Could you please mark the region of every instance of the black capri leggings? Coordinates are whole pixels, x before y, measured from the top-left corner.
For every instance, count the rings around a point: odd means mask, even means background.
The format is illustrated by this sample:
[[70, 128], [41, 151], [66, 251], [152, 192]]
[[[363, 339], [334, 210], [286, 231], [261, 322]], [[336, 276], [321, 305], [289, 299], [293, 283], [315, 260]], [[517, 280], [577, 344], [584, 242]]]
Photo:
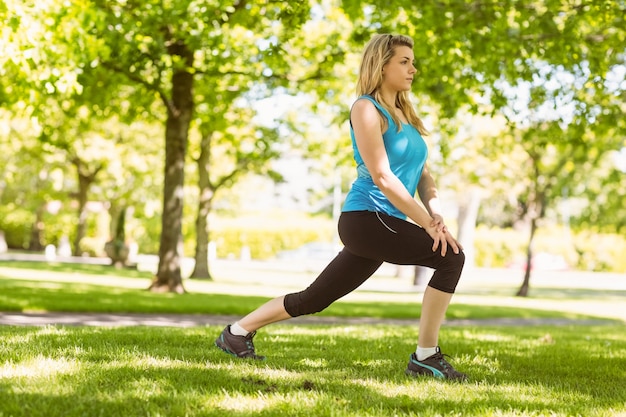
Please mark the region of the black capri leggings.
[[340, 237], [345, 247], [329, 264], [309, 287], [300, 292], [287, 294], [284, 299], [284, 308], [293, 317], [320, 312], [335, 301], [356, 289], [364, 282], [385, 262], [402, 265], [417, 265], [429, 267], [435, 270], [429, 282], [429, 286], [447, 293], [454, 293], [461, 274], [465, 258], [462, 250], [456, 255], [450, 248], [443, 257], [439, 247], [434, 253], [432, 250], [433, 240], [424, 229], [410, 222], [377, 212], [358, 211], [354, 212], [343, 212], [339, 218], [338, 227]]

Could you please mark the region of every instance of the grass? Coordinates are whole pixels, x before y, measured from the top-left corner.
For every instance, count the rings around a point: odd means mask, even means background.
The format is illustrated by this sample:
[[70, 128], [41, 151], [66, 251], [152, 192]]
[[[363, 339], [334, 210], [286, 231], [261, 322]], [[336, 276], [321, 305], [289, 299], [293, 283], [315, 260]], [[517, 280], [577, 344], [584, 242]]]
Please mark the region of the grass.
[[[218, 326], [185, 328], [123, 327], [76, 327], [56, 326], [34, 327], [0, 326], [0, 417], [148, 416], [593, 416], [626, 416], [626, 335], [623, 322], [609, 321], [602, 325], [525, 326], [443, 326], [441, 334], [442, 349], [453, 356], [449, 362], [470, 376], [470, 382], [462, 384], [430, 379], [412, 379], [403, 374], [409, 354], [415, 348], [416, 326], [388, 324], [364, 325], [275, 324], [261, 331], [255, 340], [259, 353], [269, 356], [267, 361], [256, 362], [229, 357], [212, 345], [222, 328]], [[218, 287], [216, 283], [193, 283], [194, 292], [180, 296], [145, 292], [151, 274], [96, 266], [0, 262], [0, 311], [74, 311], [209, 314], [242, 314], [269, 298], [262, 296], [237, 296], [210, 292]], [[448, 318], [588, 318], [585, 314], [552, 310], [554, 299], [537, 300], [544, 308], [507, 307], [488, 303], [499, 299], [481, 296], [482, 304], [452, 304]], [[385, 318], [416, 318], [420, 303], [406, 301], [406, 297], [374, 292], [368, 301], [338, 301], [323, 314], [345, 317], [367, 315]], [[613, 296], [589, 293], [590, 303]], [[575, 295], [583, 305], [586, 301], [582, 292]]]
[[[100, 265], [81, 265], [50, 263], [46, 264], [27, 262], [0, 262], [0, 311], [44, 312], [150, 313], [244, 315], [271, 297], [248, 295], [236, 295], [212, 292], [218, 284], [212, 282], [187, 280], [185, 285], [194, 291], [183, 295], [152, 293], [144, 290], [150, 284], [151, 274], [132, 270], [120, 270]], [[340, 300], [318, 315], [341, 317], [366, 317], [396, 319], [414, 319], [419, 317], [421, 297], [413, 293], [408, 296], [373, 293], [363, 301], [348, 301]], [[584, 319], [597, 318], [590, 314], [559, 311], [552, 308], [527, 308], [516, 306], [454, 303], [449, 308], [447, 316], [448, 320], [461, 319], [491, 319], [495, 318], [526, 319], [556, 318], [565, 319]], [[513, 300], [505, 300], [505, 305]], [[45, 268], [41, 275], [41, 267]]]
[[407, 326], [378, 325], [364, 326], [275, 325], [257, 335], [257, 348], [269, 357], [268, 361], [256, 362], [232, 358], [211, 345], [221, 329], [214, 326], [186, 329], [172, 328], [167, 330], [144, 327], [109, 328], [79, 327], [1, 327], [0, 335], [3, 341], [0, 351], [0, 416], [224, 416], [458, 416], [547, 416], [612, 416], [626, 413], [626, 335], [620, 326], [497, 328], [447, 327], [442, 334], [445, 346], [455, 356], [450, 362], [471, 376], [471, 382], [463, 384], [429, 379], [412, 379], [403, 374], [409, 354], [414, 348], [415, 330]]

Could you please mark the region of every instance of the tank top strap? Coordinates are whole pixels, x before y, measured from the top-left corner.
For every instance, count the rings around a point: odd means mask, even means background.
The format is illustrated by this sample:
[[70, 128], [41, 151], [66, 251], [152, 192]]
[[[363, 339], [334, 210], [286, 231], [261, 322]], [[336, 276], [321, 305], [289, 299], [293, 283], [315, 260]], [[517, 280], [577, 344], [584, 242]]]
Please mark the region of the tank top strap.
[[358, 98], [361, 99], [366, 99], [373, 103], [378, 110], [386, 117], [388, 124], [389, 127], [392, 127], [391, 131], [395, 131], [396, 125], [393, 119], [388, 111], [370, 95], [363, 95]]

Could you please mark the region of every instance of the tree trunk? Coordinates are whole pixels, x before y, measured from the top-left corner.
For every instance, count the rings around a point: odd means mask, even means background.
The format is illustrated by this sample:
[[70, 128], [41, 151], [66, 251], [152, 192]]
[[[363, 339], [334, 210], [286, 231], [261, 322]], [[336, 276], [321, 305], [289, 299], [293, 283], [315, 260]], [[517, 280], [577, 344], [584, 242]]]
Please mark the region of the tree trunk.
[[184, 64], [172, 74], [172, 101], [166, 104], [168, 109], [165, 138], [166, 146], [162, 224], [159, 252], [159, 263], [157, 273], [148, 289], [155, 292], [168, 292], [185, 293], [181, 276], [183, 200], [184, 177], [184, 166], [187, 147], [189, 128], [193, 111], [193, 76], [188, 70], [193, 65], [193, 53], [183, 42], [172, 42], [169, 47], [170, 54], [181, 57]]
[[209, 250], [209, 232], [208, 217], [210, 213], [214, 191], [211, 185], [209, 175], [209, 170], [211, 150], [210, 144], [212, 134], [206, 134], [202, 136], [200, 156], [197, 161], [199, 178], [199, 189], [200, 193], [199, 198], [198, 211], [196, 221], [196, 240], [195, 263], [191, 278], [195, 278], [213, 280], [209, 268], [208, 252]]
[[46, 209], [46, 204], [42, 204], [36, 211], [36, 217], [35, 221], [32, 226], [29, 244], [28, 249], [31, 251], [42, 251], [44, 248], [42, 241], [44, 226], [43, 215]]
[[536, 231], [537, 225], [537, 219], [534, 217], [532, 217], [530, 222], [531, 224], [529, 241], [527, 249], [527, 255], [525, 272], [523, 282], [516, 295], [517, 296], [524, 297], [528, 296], [530, 278], [532, 269], [532, 265], [533, 249], [532, 251], [534, 236]]
[[80, 256], [80, 243], [86, 232], [86, 228], [87, 212], [86, 208], [87, 198], [87, 194], [89, 186], [88, 178], [79, 173], [79, 177], [78, 206], [78, 222], [76, 227], [76, 231], [72, 247], [72, 252], [73, 256]]
[[75, 235], [72, 247], [72, 256], [81, 256], [81, 251], [80, 244], [86, 233], [87, 223], [87, 212], [86, 208], [88, 199], [88, 192], [91, 185], [95, 180], [98, 173], [103, 168], [103, 164], [98, 166], [92, 171], [89, 171], [86, 165], [86, 163], [77, 157], [73, 157], [72, 162], [77, 170], [78, 182], [79, 186], [77, 198], [78, 202], [78, 221]]
[[458, 216], [457, 215], [458, 229], [457, 238], [463, 247], [465, 256], [465, 268], [471, 268], [475, 266], [475, 248], [474, 244], [477, 218], [481, 200], [480, 189], [476, 188], [472, 188], [463, 194], [463, 201], [460, 202]]
[[527, 252], [526, 267], [523, 282], [516, 295], [518, 296], [525, 297], [528, 295], [530, 278], [532, 272], [533, 266], [532, 260], [533, 256], [533, 243], [539, 220], [545, 216], [546, 200], [546, 185], [540, 185], [541, 176], [539, 167], [540, 155], [530, 155], [533, 166], [533, 184], [529, 194], [528, 203], [526, 214], [530, 220], [530, 231]]

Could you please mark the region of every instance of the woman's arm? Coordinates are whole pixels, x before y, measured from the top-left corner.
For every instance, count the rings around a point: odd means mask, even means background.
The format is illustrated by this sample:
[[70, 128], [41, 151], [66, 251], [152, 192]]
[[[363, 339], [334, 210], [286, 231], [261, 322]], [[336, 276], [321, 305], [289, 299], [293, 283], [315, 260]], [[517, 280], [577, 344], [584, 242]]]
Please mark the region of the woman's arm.
[[428, 165], [425, 163], [418, 185], [418, 189], [417, 189], [420, 199], [433, 219], [437, 222], [438, 218], [442, 218], [439, 198], [437, 189], [434, 180], [429, 172]]
[[433, 225], [433, 219], [425, 209], [415, 201], [414, 197], [408, 192], [402, 183], [392, 172], [383, 142], [380, 114], [374, 105], [368, 100], [357, 100], [351, 111], [351, 121], [359, 152], [374, 182], [394, 206], [427, 231], [434, 241], [433, 246], [434, 252], [441, 242], [442, 257], [447, 251], [447, 241], [443, 232]]
[[441, 230], [445, 233], [447, 242], [452, 246], [455, 253], [459, 253], [457, 247], [462, 249], [462, 247], [455, 238], [452, 237], [444, 223], [438, 192], [434, 180], [431, 175], [427, 164], [425, 164], [417, 189], [420, 199], [433, 219], [433, 223]]

